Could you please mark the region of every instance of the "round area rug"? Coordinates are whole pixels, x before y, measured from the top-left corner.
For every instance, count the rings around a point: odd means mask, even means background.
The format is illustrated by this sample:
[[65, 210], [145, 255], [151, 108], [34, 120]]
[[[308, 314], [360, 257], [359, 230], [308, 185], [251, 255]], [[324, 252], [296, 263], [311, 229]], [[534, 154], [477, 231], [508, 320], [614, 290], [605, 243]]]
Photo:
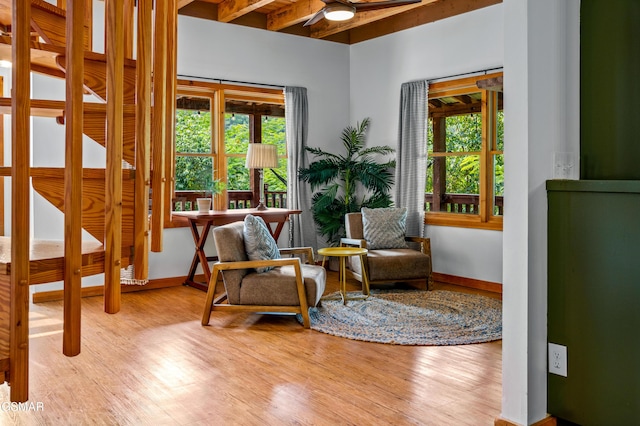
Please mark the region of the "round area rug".
[[[320, 307], [310, 309], [311, 328], [324, 333], [356, 340], [401, 345], [458, 345], [487, 342], [501, 339], [502, 323], [502, 309], [500, 300], [478, 295], [441, 290], [426, 291], [406, 290], [380, 290], [374, 289], [367, 300], [349, 300], [344, 306], [339, 292], [332, 293], [322, 298]], [[348, 297], [362, 297], [361, 292], [348, 292]], [[297, 314], [298, 321], [302, 322], [301, 316]]]

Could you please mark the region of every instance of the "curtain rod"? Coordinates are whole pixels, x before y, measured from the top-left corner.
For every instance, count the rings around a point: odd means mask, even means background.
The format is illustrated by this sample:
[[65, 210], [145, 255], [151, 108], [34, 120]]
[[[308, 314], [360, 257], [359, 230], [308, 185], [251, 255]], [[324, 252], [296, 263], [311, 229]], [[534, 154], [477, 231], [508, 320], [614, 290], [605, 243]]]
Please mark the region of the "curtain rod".
[[489, 68], [482, 70], [456, 74], [452, 75], [429, 79], [427, 79], [427, 83], [433, 83], [442, 80], [448, 79], [465, 76], [470, 76], [484, 73], [485, 75], [491, 72], [495, 72], [503, 69], [503, 67], [492, 67], [494, 68]]
[[177, 77], [181, 78], [190, 79], [196, 79], [217, 82], [220, 84], [227, 83], [255, 86], [271, 87], [274, 88], [284, 89], [285, 86], [265, 83], [260, 83], [250, 82], [235, 80], [231, 80], [216, 78], [204, 77], [187, 75], [177, 74]]

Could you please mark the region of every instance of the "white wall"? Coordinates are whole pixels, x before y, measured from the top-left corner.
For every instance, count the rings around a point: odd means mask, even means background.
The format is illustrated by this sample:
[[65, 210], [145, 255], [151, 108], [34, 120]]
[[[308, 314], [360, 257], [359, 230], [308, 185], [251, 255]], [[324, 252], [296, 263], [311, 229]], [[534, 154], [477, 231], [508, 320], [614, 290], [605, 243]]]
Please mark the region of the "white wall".
[[[501, 4], [359, 43], [351, 46], [351, 103], [350, 114], [352, 124], [370, 116], [371, 122], [367, 144], [371, 146], [380, 145], [397, 146], [400, 88], [402, 83], [414, 80], [437, 78], [503, 66], [503, 9]], [[433, 262], [435, 272], [494, 282], [502, 283], [502, 232], [434, 226], [426, 226], [426, 235], [432, 238]]]
[[[180, 16], [178, 24], [178, 74], [192, 76], [279, 85], [301, 86], [307, 88], [309, 107], [309, 127], [308, 146], [330, 148], [338, 143], [340, 132], [349, 122], [349, 49], [347, 45], [311, 39], [189, 17]], [[165, 230], [163, 253], [150, 253], [150, 278], [181, 276], [186, 274], [193, 255], [193, 244], [190, 232], [187, 228]], [[278, 242], [280, 246], [288, 246], [288, 230], [286, 226]], [[213, 246], [209, 245], [207, 253], [215, 253]]]
[[[552, 0], [504, 0], [505, 89], [505, 185], [504, 256], [503, 321], [503, 392], [502, 417], [518, 424], [532, 424], [546, 416], [547, 316], [547, 202], [545, 181], [553, 177], [555, 152], [570, 152], [577, 157], [579, 150], [579, 0], [560, 1]], [[572, 177], [577, 178], [579, 171], [575, 169]]]

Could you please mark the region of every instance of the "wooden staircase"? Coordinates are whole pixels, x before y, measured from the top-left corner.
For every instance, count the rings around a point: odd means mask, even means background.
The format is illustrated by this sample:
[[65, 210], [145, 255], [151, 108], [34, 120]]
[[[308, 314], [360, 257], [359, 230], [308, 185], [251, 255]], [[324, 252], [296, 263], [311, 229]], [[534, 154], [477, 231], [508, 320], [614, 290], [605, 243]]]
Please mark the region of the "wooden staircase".
[[[120, 310], [120, 269], [131, 263], [135, 265], [135, 279], [146, 279], [149, 247], [161, 251], [165, 210], [163, 198], [170, 186], [165, 186], [164, 166], [165, 150], [172, 145], [176, 75], [175, 48], [177, 1], [138, 0], [135, 12], [133, 0], [105, 0], [106, 27], [105, 54], [92, 52], [92, 0], [58, 0], [58, 6], [39, 0], [0, 0], [0, 27], [8, 29], [0, 38], [0, 60], [12, 61], [12, 98], [0, 98], [0, 113], [12, 115], [12, 167], [0, 167], [0, 176], [10, 176], [12, 185], [11, 206], [12, 215], [11, 238], [0, 236], [0, 375], [11, 386], [11, 401], [28, 400], [28, 323], [29, 285], [64, 279], [64, 319], [63, 352], [70, 357], [80, 353], [80, 296], [82, 276], [105, 272], [105, 312], [114, 313]], [[29, 116], [49, 117], [66, 126], [65, 166], [58, 168], [30, 167]], [[33, 189], [65, 214], [64, 242], [34, 241], [29, 236], [29, 193]], [[31, 99], [29, 72], [35, 72], [66, 80], [66, 101]], [[103, 170], [82, 168], [82, 134], [106, 148], [106, 166]], [[137, 28], [137, 59], [124, 56], [133, 51], [134, 16]], [[151, 229], [149, 218], [149, 195], [151, 186], [155, 189]], [[85, 243], [81, 238], [83, 228], [101, 243]], [[95, 102], [84, 102], [86, 93], [94, 95]], [[123, 159], [130, 167], [123, 169]], [[156, 172], [151, 179], [151, 166]]]

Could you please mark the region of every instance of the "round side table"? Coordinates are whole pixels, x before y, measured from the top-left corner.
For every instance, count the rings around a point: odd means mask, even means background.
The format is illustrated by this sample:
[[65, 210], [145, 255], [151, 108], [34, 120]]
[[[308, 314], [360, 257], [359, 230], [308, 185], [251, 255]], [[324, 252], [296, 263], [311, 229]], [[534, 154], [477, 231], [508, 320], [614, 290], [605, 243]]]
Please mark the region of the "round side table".
[[367, 248], [349, 247], [329, 247], [318, 249], [318, 254], [323, 256], [323, 268], [327, 257], [339, 257], [339, 272], [340, 292], [345, 306], [347, 302], [346, 289], [346, 258], [352, 256], [359, 256], [360, 258], [362, 270], [362, 292], [366, 299], [369, 295], [369, 283], [366, 275], [365, 262], [364, 258], [368, 252]]

